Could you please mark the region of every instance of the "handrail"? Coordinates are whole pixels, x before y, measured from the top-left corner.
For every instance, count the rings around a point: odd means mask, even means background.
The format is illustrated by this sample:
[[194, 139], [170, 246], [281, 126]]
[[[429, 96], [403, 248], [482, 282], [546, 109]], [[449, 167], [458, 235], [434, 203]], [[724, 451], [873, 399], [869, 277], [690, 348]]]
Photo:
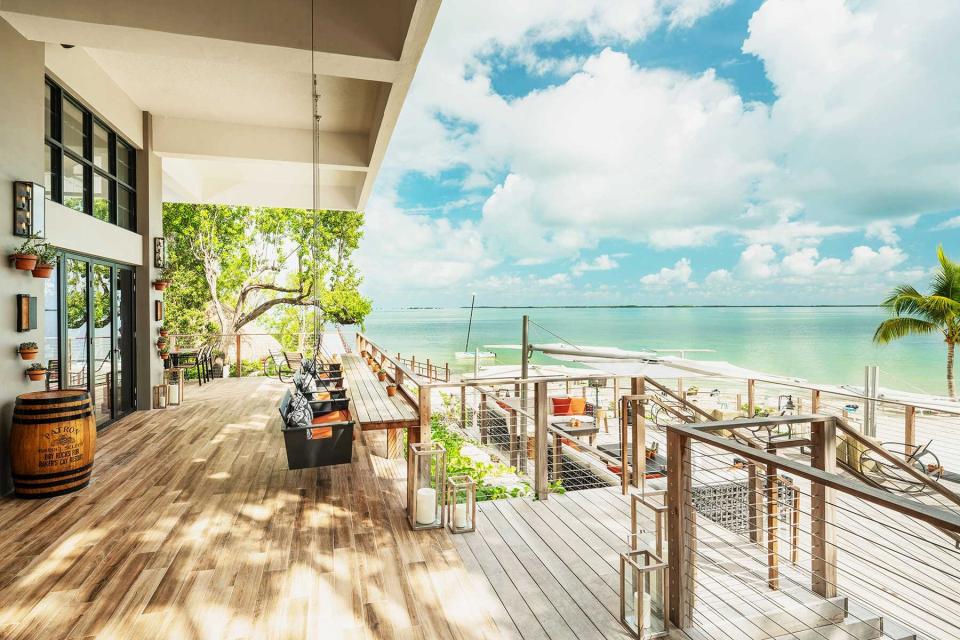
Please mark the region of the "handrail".
[[960, 496], [939, 483], [934, 481], [920, 472], [900, 458], [894, 455], [881, 446], [871, 440], [852, 427], [841, 418], [835, 418], [838, 429], [842, 431], [885, 459], [923, 484], [927, 487], [943, 496], [960, 507]]
[[[943, 508], [921, 503], [898, 496], [872, 486], [802, 464], [783, 456], [772, 454], [711, 433], [718, 426], [714, 423], [706, 430], [702, 424], [697, 427], [686, 425], [668, 425], [667, 429], [692, 439], [697, 440], [763, 465], [792, 473], [807, 480], [863, 499], [880, 506], [888, 508], [954, 533], [960, 533], [960, 515]], [[822, 422], [832, 421], [837, 425], [837, 419], [832, 416], [804, 416], [808, 420], [813, 417]], [[736, 420], [735, 427], [752, 427], [753, 420]], [[790, 416], [790, 422], [797, 422], [796, 417]], [[764, 418], [765, 424], [769, 424], [770, 418]]]
[[417, 379], [417, 375], [402, 363], [392, 356], [388, 352], [372, 341], [362, 332], [357, 332], [356, 335], [358, 342], [365, 344], [371, 349], [371, 355], [378, 354], [381, 358], [381, 362], [384, 360], [388, 361], [394, 366], [395, 370], [401, 371], [404, 375], [404, 380], [408, 379], [413, 383], [419, 387], [423, 386], [421, 382]]

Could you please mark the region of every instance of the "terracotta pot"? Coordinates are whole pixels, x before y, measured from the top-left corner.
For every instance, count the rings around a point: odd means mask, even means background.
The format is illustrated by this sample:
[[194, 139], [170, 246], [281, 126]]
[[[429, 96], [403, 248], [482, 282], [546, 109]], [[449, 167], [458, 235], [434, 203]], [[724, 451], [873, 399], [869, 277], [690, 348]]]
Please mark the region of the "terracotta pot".
[[163, 291], [170, 285], [170, 281], [166, 280], [157, 280], [153, 282], [153, 288], [159, 291]]
[[162, 337], [167, 337], [169, 334], [169, 332], [170, 331], [161, 329], [160, 331], [159, 329], [159, 335]]
[[159, 351], [163, 346], [167, 344], [167, 340], [159, 340], [155, 343]]
[[169, 353], [162, 353], [161, 352], [160, 357], [162, 360], [166, 360], [169, 359]]
[[36, 348], [34, 349], [29, 349], [27, 350], [23, 349], [19, 350], [20, 355], [23, 360], [31, 360], [35, 359], [40, 349]]
[[378, 380], [382, 382], [386, 380], [386, 372], [382, 370], [378, 372]]
[[39, 381], [44, 379], [47, 373], [46, 369], [40, 370], [35, 370], [31, 369], [26, 371], [26, 374], [31, 381]]
[[28, 254], [13, 254], [14, 265], [16, 269], [20, 270], [31, 271], [36, 267], [38, 259], [36, 255]]
[[32, 271], [33, 277], [38, 278], [48, 278], [52, 275], [55, 265], [51, 264], [38, 263]]
[[391, 397], [395, 396], [397, 389], [396, 385], [389, 385], [386, 387], [387, 395]]

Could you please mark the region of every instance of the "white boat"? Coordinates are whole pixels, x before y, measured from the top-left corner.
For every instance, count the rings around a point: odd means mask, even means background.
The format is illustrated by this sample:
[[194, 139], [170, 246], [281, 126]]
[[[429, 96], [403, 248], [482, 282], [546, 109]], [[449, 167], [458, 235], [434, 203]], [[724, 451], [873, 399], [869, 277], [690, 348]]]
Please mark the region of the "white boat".
[[491, 359], [496, 357], [496, 353], [488, 351], [479, 351], [472, 351], [474, 352], [461, 351], [455, 353], [455, 358], [459, 360], [480, 358], [478, 359]]

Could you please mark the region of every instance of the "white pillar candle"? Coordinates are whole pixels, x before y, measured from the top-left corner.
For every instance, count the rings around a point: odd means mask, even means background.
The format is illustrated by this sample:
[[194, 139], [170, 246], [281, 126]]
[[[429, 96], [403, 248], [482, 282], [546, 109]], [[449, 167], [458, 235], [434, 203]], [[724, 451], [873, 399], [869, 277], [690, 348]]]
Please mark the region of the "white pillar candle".
[[457, 529], [462, 529], [467, 527], [467, 505], [464, 503], [456, 503], [454, 510], [454, 527]]
[[427, 487], [418, 489], [416, 499], [416, 523], [422, 525], [433, 524], [436, 520], [436, 491], [432, 488]]

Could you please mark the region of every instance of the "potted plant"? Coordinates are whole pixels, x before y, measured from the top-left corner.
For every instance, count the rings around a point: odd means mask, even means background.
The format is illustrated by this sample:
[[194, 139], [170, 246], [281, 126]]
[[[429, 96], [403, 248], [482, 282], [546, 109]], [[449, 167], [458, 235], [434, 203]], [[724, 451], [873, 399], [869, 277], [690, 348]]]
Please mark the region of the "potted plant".
[[158, 330], [160, 337], [164, 337], [165, 338], [169, 335], [169, 331], [167, 327], [163, 326], [160, 326]]
[[23, 360], [32, 360], [37, 356], [39, 349], [37, 342], [22, 342], [18, 348], [18, 352]]
[[168, 340], [166, 337], [160, 336], [157, 340], [156, 345], [158, 349], [162, 349], [164, 346], [168, 344]]
[[388, 384], [386, 387], [387, 395], [391, 397], [395, 396], [397, 389], [397, 385], [395, 384]]
[[47, 373], [46, 367], [40, 363], [34, 363], [26, 370], [26, 374], [31, 381], [39, 381], [44, 379]]
[[163, 291], [172, 283], [172, 269], [168, 266], [161, 269], [158, 279], [153, 281], [154, 288], [159, 291]]
[[381, 370], [377, 372], [378, 381], [383, 382], [386, 380], [387, 375], [386, 371], [385, 371], [381, 369]]
[[38, 256], [37, 258], [36, 237], [31, 235], [20, 247], [19, 246], [11, 256], [14, 263], [15, 268], [19, 270], [31, 271], [36, 267]]
[[160, 358], [163, 360], [169, 359], [169, 345], [165, 343], [159, 349]]
[[49, 278], [57, 265], [58, 255], [55, 249], [45, 242], [35, 245], [37, 261], [35, 266], [32, 270], [33, 277], [38, 278]]

